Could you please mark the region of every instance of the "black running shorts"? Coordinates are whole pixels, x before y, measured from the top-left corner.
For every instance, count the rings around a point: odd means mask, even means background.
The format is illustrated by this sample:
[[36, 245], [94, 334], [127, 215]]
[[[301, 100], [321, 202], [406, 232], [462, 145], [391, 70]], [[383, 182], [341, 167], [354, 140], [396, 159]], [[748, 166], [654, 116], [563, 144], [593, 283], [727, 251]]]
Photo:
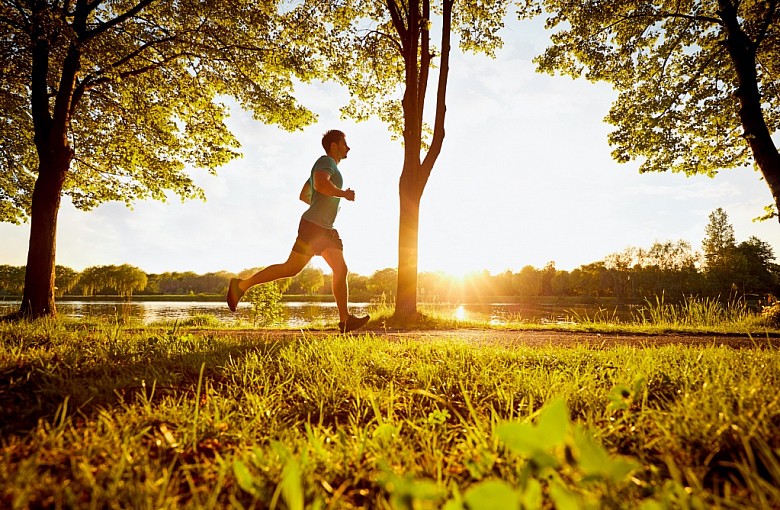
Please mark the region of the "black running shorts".
[[303, 219], [301, 219], [299, 226], [297, 238], [293, 247], [292, 251], [310, 256], [319, 255], [325, 250], [331, 248], [335, 248], [343, 251], [343, 244], [336, 229], [327, 229]]

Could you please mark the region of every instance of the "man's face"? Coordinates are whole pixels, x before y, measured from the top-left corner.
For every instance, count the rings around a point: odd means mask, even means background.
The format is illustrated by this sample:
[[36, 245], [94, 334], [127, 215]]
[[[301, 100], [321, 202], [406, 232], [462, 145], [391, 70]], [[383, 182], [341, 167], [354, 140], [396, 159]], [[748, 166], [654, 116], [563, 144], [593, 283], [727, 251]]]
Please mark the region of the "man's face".
[[347, 144], [346, 139], [342, 138], [339, 142], [336, 147], [335, 155], [339, 157], [339, 159], [346, 159], [350, 148]]

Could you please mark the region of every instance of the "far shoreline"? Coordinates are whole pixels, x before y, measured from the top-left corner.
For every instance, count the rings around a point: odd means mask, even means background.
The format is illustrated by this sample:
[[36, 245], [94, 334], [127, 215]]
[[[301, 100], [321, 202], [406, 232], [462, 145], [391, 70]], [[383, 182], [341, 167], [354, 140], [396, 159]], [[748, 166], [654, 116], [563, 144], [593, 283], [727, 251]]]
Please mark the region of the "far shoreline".
[[[494, 304], [527, 304], [547, 306], [565, 306], [584, 305], [610, 307], [621, 306], [640, 306], [647, 303], [645, 299], [631, 298], [582, 296], [535, 296], [531, 297], [509, 296], [466, 296], [457, 296], [436, 297], [429, 299], [423, 297], [418, 301], [418, 305], [435, 304], [461, 304], [465, 305]], [[55, 298], [55, 302], [219, 302], [225, 300], [225, 295], [218, 294], [136, 294], [128, 298], [123, 296], [106, 294], [89, 296], [69, 295]], [[282, 295], [281, 302], [329, 302], [333, 300], [332, 294], [299, 295]], [[388, 306], [392, 306], [393, 302], [392, 298], [383, 299], [382, 295], [362, 294], [350, 295], [350, 302], [376, 303], [386, 301]], [[21, 302], [22, 295], [0, 295], [0, 303]]]

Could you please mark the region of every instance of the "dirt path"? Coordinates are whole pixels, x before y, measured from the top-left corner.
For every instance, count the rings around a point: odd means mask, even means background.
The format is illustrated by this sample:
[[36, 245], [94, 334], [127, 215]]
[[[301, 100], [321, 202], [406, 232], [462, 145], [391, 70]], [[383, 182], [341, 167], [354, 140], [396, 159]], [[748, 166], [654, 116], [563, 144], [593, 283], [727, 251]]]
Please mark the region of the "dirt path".
[[[780, 348], [780, 337], [764, 335], [760, 336], [725, 334], [683, 334], [679, 333], [661, 334], [597, 333], [546, 330], [542, 331], [483, 329], [465, 329], [396, 331], [390, 330], [361, 330], [355, 334], [369, 334], [392, 341], [438, 339], [453, 339], [478, 344], [512, 346], [541, 347], [557, 346], [562, 347], [585, 346], [593, 348], [606, 348], [619, 345], [647, 347], [670, 345], [709, 346], [725, 346], [733, 348]], [[256, 329], [258, 330], [216, 330], [218, 334], [227, 334], [258, 341], [286, 340], [305, 338], [318, 338], [333, 335], [335, 331], [304, 330], [290, 331]], [[198, 330], [203, 334], [214, 334], [215, 330]]]

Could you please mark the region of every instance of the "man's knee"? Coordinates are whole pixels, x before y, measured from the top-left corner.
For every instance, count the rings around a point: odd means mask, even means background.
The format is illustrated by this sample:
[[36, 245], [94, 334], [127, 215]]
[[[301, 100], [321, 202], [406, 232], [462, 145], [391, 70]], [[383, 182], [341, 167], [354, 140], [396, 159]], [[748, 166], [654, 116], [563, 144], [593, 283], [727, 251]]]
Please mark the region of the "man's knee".
[[285, 274], [285, 277], [293, 277], [300, 273], [309, 261], [311, 257], [293, 251], [288, 258], [282, 265], [282, 270]]
[[339, 260], [334, 260], [330, 265], [333, 272], [334, 277], [338, 276], [342, 277], [346, 277], [348, 273], [348, 268], [346, 264], [343, 259]]

